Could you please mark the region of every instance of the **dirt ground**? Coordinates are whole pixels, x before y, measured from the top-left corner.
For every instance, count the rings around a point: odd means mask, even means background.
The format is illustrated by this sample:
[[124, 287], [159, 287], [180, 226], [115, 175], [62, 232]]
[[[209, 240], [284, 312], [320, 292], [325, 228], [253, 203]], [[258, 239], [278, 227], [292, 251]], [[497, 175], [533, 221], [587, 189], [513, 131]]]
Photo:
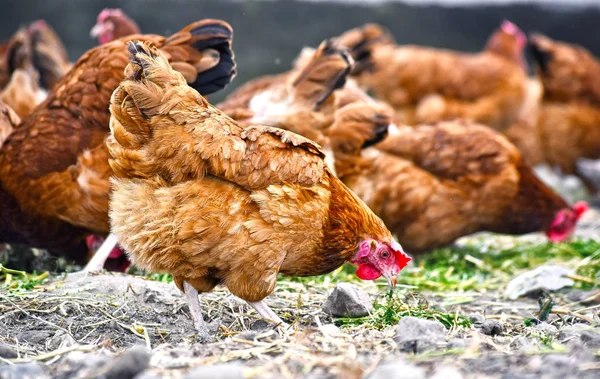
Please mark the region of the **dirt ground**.
[[[600, 377], [600, 291], [594, 286], [585, 291], [567, 287], [552, 294], [555, 309], [544, 322], [527, 324], [527, 319], [540, 316], [542, 307], [537, 295], [510, 301], [501, 296], [505, 286], [474, 291], [414, 291], [408, 286], [398, 286], [394, 295], [406, 300], [409, 307], [456, 315], [444, 328], [429, 320], [423, 325], [396, 323], [387, 326], [366, 317], [366, 322], [343, 324], [324, 313], [321, 306], [336, 285], [334, 280], [281, 280], [267, 303], [292, 327], [286, 331], [259, 319], [256, 313], [224, 289], [200, 296], [206, 317], [215, 327], [215, 340], [205, 343], [198, 339], [184, 298], [175, 285], [132, 275], [105, 273], [83, 275], [75, 273], [56, 277], [32, 289], [10, 290], [0, 286], [0, 379], [7, 378], [211, 378], [362, 378], [595, 378]], [[502, 237], [483, 234], [463, 239], [459, 244], [477, 241], [496, 245], [541, 240], [543, 236]], [[600, 213], [592, 211], [578, 226], [577, 236], [597, 239], [600, 228]], [[384, 282], [353, 282], [375, 302], [388, 291]], [[416, 336], [405, 338], [418, 329]]]
[[[137, 345], [151, 349], [148, 366], [137, 378], [182, 377], [194, 367], [212, 366], [211, 378], [225, 369], [226, 376], [268, 377], [387, 377], [386, 372], [405, 372], [410, 377], [482, 377], [499, 378], [522, 377], [599, 377], [600, 359], [594, 352], [600, 345], [600, 334], [586, 320], [553, 315], [541, 326], [523, 327], [523, 319], [530, 317], [540, 308], [536, 299], [529, 299], [507, 302], [494, 293], [468, 292], [436, 294], [422, 293], [429, 306], [472, 317], [473, 327], [446, 329], [445, 341], [416, 354], [396, 342], [394, 325], [380, 330], [358, 326], [338, 328], [320, 307], [333, 285], [281, 282], [275, 294], [268, 299], [268, 304], [288, 322], [293, 322], [293, 332], [274, 329], [224, 289], [202, 296], [201, 300], [208, 317], [219, 326], [214, 342], [198, 343], [185, 300], [174, 285], [121, 274], [91, 274], [87, 276], [72, 274], [62, 280], [54, 281], [36, 290], [16, 294], [7, 292], [0, 294], [0, 341], [3, 349], [18, 355], [1, 359], [5, 366], [31, 360], [42, 363], [46, 374], [58, 378], [85, 377], [103, 377], [102, 372], [119, 360], [119, 353]], [[555, 296], [555, 301], [564, 304], [589, 295], [573, 291], [564, 291]], [[478, 325], [485, 319], [498, 321], [502, 327], [496, 336]], [[358, 285], [372, 296], [383, 291], [372, 282]], [[551, 348], [542, 341], [549, 338], [557, 341]], [[590, 315], [592, 324], [596, 324], [597, 316]]]

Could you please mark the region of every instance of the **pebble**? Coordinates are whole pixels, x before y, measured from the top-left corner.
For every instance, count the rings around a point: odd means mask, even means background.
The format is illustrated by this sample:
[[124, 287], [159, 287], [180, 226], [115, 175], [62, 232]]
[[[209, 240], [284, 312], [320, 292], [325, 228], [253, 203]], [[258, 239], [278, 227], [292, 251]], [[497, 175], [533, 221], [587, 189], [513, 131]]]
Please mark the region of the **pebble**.
[[339, 283], [328, 297], [323, 306], [323, 311], [335, 317], [363, 317], [369, 315], [373, 308], [369, 295], [354, 285], [349, 283]]
[[485, 317], [479, 313], [474, 313], [469, 316], [469, 317], [474, 327], [479, 328], [481, 327], [485, 320]]
[[504, 296], [511, 300], [515, 300], [522, 296], [541, 291], [555, 291], [565, 287], [572, 286], [575, 281], [564, 276], [574, 274], [574, 270], [558, 265], [544, 265], [518, 275], [508, 283], [504, 292]]
[[484, 335], [495, 336], [502, 334], [505, 331], [503, 326], [499, 321], [495, 320], [487, 320], [482, 324], [481, 331]]
[[406, 351], [416, 353], [420, 353], [429, 350], [434, 350], [440, 345], [445, 345], [445, 328], [440, 322], [408, 316], [401, 319], [397, 327], [394, 339], [402, 351]]
[[106, 379], [130, 379], [147, 369], [149, 366], [150, 358], [150, 354], [144, 346], [135, 346], [122, 353], [115, 359], [108, 363], [103, 376]]
[[17, 351], [15, 350], [11, 347], [5, 344], [0, 343], [0, 357], [8, 359], [15, 358], [19, 357], [18, 356]]

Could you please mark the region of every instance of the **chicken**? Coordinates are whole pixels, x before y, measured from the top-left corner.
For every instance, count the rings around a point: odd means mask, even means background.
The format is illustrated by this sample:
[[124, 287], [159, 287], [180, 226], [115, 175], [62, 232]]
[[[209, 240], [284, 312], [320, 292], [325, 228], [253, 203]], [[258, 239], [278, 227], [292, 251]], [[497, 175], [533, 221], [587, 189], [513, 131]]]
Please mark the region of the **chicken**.
[[68, 59], [68, 56], [64, 45], [55, 32], [47, 23], [42, 20], [38, 20], [25, 27], [19, 29], [8, 43], [7, 50], [3, 58], [0, 70], [0, 87], [5, 87], [9, 81], [14, 70], [23, 67], [23, 61], [26, 59], [33, 67], [37, 72], [39, 88], [49, 91], [57, 83], [72, 66]]
[[537, 127], [546, 161], [551, 165], [559, 167], [563, 173], [572, 174], [577, 172], [576, 163], [579, 158], [600, 159], [600, 88], [600, 64], [588, 51], [581, 47], [552, 40], [542, 35], [533, 35], [530, 39], [530, 48], [538, 68], [538, 74], [543, 84], [544, 94]]
[[216, 106], [242, 125], [263, 124], [282, 128], [304, 136], [325, 147], [326, 161], [330, 170], [334, 171], [333, 155], [323, 129], [331, 124], [333, 105], [331, 93], [344, 85], [352, 63], [352, 58], [331, 40], [325, 40], [316, 51], [311, 51], [305, 62], [286, 73], [259, 78], [246, 84], [233, 93], [223, 102]]
[[[81, 263], [88, 259], [86, 238], [90, 233], [105, 235], [109, 232], [108, 207], [110, 185], [109, 180], [113, 173], [108, 163], [108, 152], [105, 143], [108, 132], [110, 96], [123, 77], [128, 55], [126, 45], [127, 39], [121, 39], [95, 48], [84, 54], [69, 73], [59, 82], [46, 100], [11, 135], [0, 152], [0, 178], [3, 188], [20, 207], [19, 229], [31, 246], [48, 249]], [[153, 42], [169, 57], [174, 68], [180, 71], [191, 85], [202, 93], [209, 94], [226, 86], [236, 72], [231, 47], [232, 30], [229, 25], [219, 20], [204, 20], [192, 24], [168, 38], [156, 35], [136, 35], [132, 38]], [[0, 242], [12, 242], [9, 237], [0, 229]], [[10, 217], [3, 213], [1, 217]]]
[[[317, 135], [324, 147], [334, 153], [336, 171], [339, 178], [364, 201], [381, 218], [409, 251], [422, 251], [449, 244], [460, 236], [483, 230], [515, 234], [544, 230], [552, 241], [559, 241], [570, 235], [578, 219], [587, 207], [583, 202], [572, 208], [537, 179], [523, 162], [519, 153], [502, 135], [482, 125], [458, 122], [398, 128], [392, 125], [393, 135], [386, 137], [387, 127], [392, 123], [393, 111], [384, 104], [378, 103], [357, 87], [352, 79], [344, 80], [351, 63], [343, 59], [343, 51], [332, 51], [331, 42], [326, 42], [316, 52], [305, 49], [296, 66], [290, 73], [258, 79], [247, 84], [219, 105], [225, 112], [243, 116], [242, 120], [253, 120], [258, 114], [260, 122], [299, 133], [307, 137]], [[325, 93], [331, 94], [328, 98], [319, 97], [322, 105], [301, 100], [295, 85], [297, 76], [319, 88], [327, 88], [327, 83], [338, 83]], [[427, 233], [435, 226], [436, 234]]]
[[41, 88], [39, 82], [39, 74], [33, 65], [34, 58], [33, 53], [33, 49], [31, 36], [26, 28], [21, 28], [12, 38], [8, 48], [6, 58], [11, 70], [11, 76], [9, 81], [0, 94], [0, 99], [18, 114], [21, 119], [29, 115], [37, 105], [43, 101], [47, 95], [46, 91]]
[[[518, 119], [502, 131], [517, 148], [521, 154], [526, 164], [532, 167], [545, 161], [537, 126], [543, 95], [543, 89], [541, 81], [537, 78], [527, 77], [525, 84], [525, 96], [519, 114]], [[485, 51], [496, 54], [517, 65], [527, 74], [528, 68], [523, 51], [527, 45], [527, 38], [525, 34], [517, 25], [505, 20], [499, 29], [494, 32], [486, 44]]]
[[[360, 156], [342, 150], [337, 146], [344, 140], [331, 131], [329, 136], [333, 142], [338, 175], [386, 224], [410, 252], [427, 250], [449, 244], [458, 237], [480, 231], [514, 234], [521, 234], [544, 230], [551, 241], [562, 241], [571, 235], [578, 220], [588, 207], [583, 201], [571, 207], [559, 196], [537, 179], [530, 168], [525, 165], [517, 149], [503, 136], [485, 126], [457, 121], [434, 124], [398, 128], [374, 148], [364, 150]], [[358, 139], [353, 146], [361, 146], [364, 140]]]
[[141, 32], [137, 24], [120, 9], [108, 9], [108, 8], [101, 11], [97, 18], [97, 22], [90, 32], [90, 36], [99, 40], [100, 44], [104, 44], [120, 38], [135, 34], [140, 34]]
[[261, 301], [274, 291], [278, 273], [299, 276], [319, 275], [332, 271], [348, 260], [358, 264], [357, 275], [363, 279], [374, 279], [383, 275], [393, 287], [398, 273], [410, 260], [381, 221], [326, 168], [322, 151], [315, 143], [298, 135], [275, 128], [257, 125], [242, 127], [211, 105], [193, 89], [187, 86], [182, 76], [172, 69], [161, 52], [142, 43], [130, 43], [131, 55], [126, 77], [111, 98], [111, 135], [107, 141], [112, 158], [110, 163], [116, 175], [111, 203], [111, 228], [137, 264], [148, 269], [173, 273], [176, 284], [186, 293], [197, 327], [206, 336], [206, 325], [201, 313], [197, 293], [210, 291], [221, 282], [235, 295], [248, 302], [263, 317], [282, 324], [280, 318]]
[[485, 52], [470, 54], [452, 51], [407, 45], [399, 46], [395, 44], [387, 31], [377, 25], [369, 24], [361, 28], [350, 30], [339, 37], [340, 42], [350, 49], [354, 58], [358, 61], [354, 74], [360, 85], [372, 92], [376, 98], [386, 101], [398, 112], [398, 118], [401, 122], [412, 125], [422, 123], [461, 118], [482, 123], [501, 131], [517, 120], [525, 94], [525, 74], [522, 69], [495, 53]]

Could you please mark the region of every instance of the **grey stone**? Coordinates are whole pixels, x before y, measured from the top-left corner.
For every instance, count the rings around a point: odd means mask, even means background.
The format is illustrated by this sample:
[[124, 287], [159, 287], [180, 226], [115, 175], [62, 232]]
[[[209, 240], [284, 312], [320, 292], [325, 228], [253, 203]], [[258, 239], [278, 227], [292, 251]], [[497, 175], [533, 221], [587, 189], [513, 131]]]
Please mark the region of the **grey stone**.
[[587, 331], [583, 331], [579, 337], [582, 343], [592, 349], [596, 349], [600, 348], [600, 333], [594, 330], [585, 330]]
[[241, 379], [245, 377], [244, 374], [243, 366], [238, 363], [226, 363], [224, 364], [219, 364], [211, 366], [203, 366], [197, 367], [191, 370], [185, 374], [184, 379], [237, 379], [237, 378]]
[[272, 327], [274, 325], [271, 323], [261, 319], [256, 321], [250, 326], [250, 330], [255, 331], [263, 331], [267, 329]]
[[481, 327], [485, 320], [485, 317], [479, 313], [474, 313], [469, 316], [469, 317], [474, 327], [479, 328]]
[[549, 324], [545, 322], [541, 322], [535, 326], [534, 329], [540, 332], [542, 332], [546, 334], [554, 334], [559, 330], [553, 325]]
[[17, 364], [0, 366], [0, 379], [43, 379], [50, 378], [43, 368], [39, 363], [35, 362], [29, 363], [21, 363]]
[[[567, 295], [567, 300], [571, 302], [580, 302], [585, 305], [590, 304], [596, 304], [600, 303], [600, 294], [596, 291], [571, 290]], [[583, 301], [587, 299], [591, 299], [587, 301]]]
[[539, 350], [539, 343], [528, 338], [524, 336], [516, 336], [511, 342], [510, 346], [514, 349], [524, 353], [529, 353], [534, 352]]
[[564, 276], [574, 274], [574, 270], [562, 266], [554, 265], [543, 265], [519, 275], [513, 279], [508, 283], [504, 292], [504, 296], [512, 300], [514, 300], [524, 295], [541, 291], [555, 291], [565, 287], [572, 286], [575, 281]]
[[372, 303], [368, 295], [353, 284], [347, 283], [339, 283], [328, 297], [323, 306], [323, 311], [335, 317], [363, 317], [368, 315], [373, 309]]
[[484, 335], [495, 336], [502, 334], [505, 331], [503, 326], [499, 321], [495, 320], [487, 320], [482, 324], [481, 331]]
[[426, 377], [424, 369], [403, 360], [398, 360], [392, 362], [386, 363], [379, 366], [368, 376], [368, 379], [425, 379]]
[[22, 342], [26, 342], [33, 345], [44, 344], [46, 340], [51, 337], [52, 333], [48, 331], [30, 330], [26, 330], [21, 332], [17, 335], [18, 340]]
[[409, 316], [401, 319], [397, 327], [394, 339], [398, 344], [402, 351], [407, 351], [416, 353], [420, 353], [428, 350], [432, 350], [445, 343], [445, 329], [443, 325], [437, 321], [427, 320]]
[[150, 354], [146, 348], [142, 346], [135, 346], [122, 353], [114, 360], [108, 363], [104, 370], [103, 378], [108, 379], [130, 379], [147, 369], [149, 366], [150, 358]]
[[1, 343], [0, 344], [0, 357], [9, 359], [13, 358], [17, 358], [18, 356], [17, 352], [11, 347], [5, 344]]
[[[567, 343], [573, 340], [579, 340], [581, 336], [584, 332], [588, 331], [593, 333], [592, 329], [589, 325], [585, 324], [576, 324], [564, 327], [559, 331], [557, 338], [559, 342], [563, 343]], [[589, 340], [593, 340], [593, 336], [587, 335], [585, 338]]]
[[466, 349], [471, 344], [472, 340], [469, 338], [452, 338], [448, 343], [448, 349], [452, 349], [461, 350]]

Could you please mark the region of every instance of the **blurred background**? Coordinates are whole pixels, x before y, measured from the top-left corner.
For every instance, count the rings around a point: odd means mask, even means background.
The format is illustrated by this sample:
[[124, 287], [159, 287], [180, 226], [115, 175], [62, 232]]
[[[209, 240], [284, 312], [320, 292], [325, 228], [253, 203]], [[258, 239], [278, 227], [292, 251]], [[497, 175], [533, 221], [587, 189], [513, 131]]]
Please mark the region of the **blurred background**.
[[376, 22], [388, 27], [399, 43], [416, 44], [469, 51], [480, 50], [491, 32], [504, 18], [514, 22], [526, 32], [537, 31], [547, 34], [555, 39], [582, 44], [598, 56], [600, 52], [600, 35], [597, 31], [600, 18], [600, 1], [596, 0], [416, 0], [392, 1], [376, 0], [368, 1], [346, 0], [314, 1], [279, 0], [263, 1], [215, 0], [29, 0], [23, 1], [3, 0], [3, 11], [0, 15], [0, 37], [7, 40], [21, 24], [42, 18], [53, 26], [67, 47], [71, 60], [75, 61], [85, 51], [97, 45], [97, 41], [88, 36], [98, 14], [104, 7], [121, 8], [137, 22], [143, 32], [167, 35], [198, 19], [207, 18], [219, 18], [231, 23], [235, 32], [233, 45], [239, 68], [237, 77], [227, 89], [210, 98], [218, 102], [229, 92], [250, 79], [260, 75], [285, 71], [303, 46], [314, 46], [324, 39], [367, 22]]

